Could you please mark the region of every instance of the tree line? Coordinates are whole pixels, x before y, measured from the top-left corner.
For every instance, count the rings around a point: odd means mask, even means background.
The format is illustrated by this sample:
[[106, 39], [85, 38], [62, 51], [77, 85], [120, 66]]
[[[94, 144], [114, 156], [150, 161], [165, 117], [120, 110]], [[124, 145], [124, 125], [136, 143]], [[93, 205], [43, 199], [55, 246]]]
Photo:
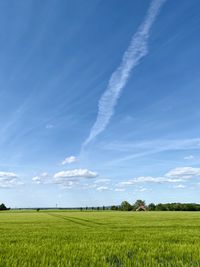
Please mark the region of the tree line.
[[11, 208], [7, 208], [3, 202], [1, 205], [0, 203], [0, 210], [9, 210]]
[[[96, 207], [88, 207], [82, 208], [84, 207], [76, 208], [57, 208], [60, 209], [76, 209], [82, 211], [92, 210], [95, 211], [105, 210], [126, 211], [134, 211], [138, 210], [138, 211], [142, 210], [153, 211], [200, 211], [200, 204], [192, 203], [164, 203], [166, 204], [161, 203], [157, 204], [151, 203], [147, 205], [144, 200], [136, 200], [135, 203], [131, 204], [127, 201], [124, 201], [119, 205]], [[7, 210], [11, 208], [7, 208], [4, 203], [0, 204], [0, 211]], [[44, 208], [42, 209], [56, 209], [54, 208]], [[38, 208], [35, 210], [39, 211], [42, 208]]]
[[147, 205], [146, 204], [144, 200], [138, 200], [133, 204], [128, 203], [130, 202], [124, 201], [120, 204], [122, 205], [111, 206], [111, 210], [128, 211], [144, 210], [153, 211], [200, 211], [200, 204], [192, 203], [161, 203], [157, 204], [151, 203]]

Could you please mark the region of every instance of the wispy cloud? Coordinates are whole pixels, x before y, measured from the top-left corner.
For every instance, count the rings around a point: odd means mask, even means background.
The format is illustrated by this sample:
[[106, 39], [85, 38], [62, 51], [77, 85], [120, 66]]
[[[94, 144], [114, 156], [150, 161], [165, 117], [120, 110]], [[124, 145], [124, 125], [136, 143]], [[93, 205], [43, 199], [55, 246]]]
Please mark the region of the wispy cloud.
[[114, 113], [114, 109], [116, 105], [121, 93], [127, 82], [131, 72], [133, 68], [137, 66], [142, 58], [148, 53], [148, 41], [150, 30], [156, 17], [158, 14], [161, 7], [166, 0], [153, 0], [142, 23], [139, 27], [137, 31], [132, 38], [131, 42], [128, 48], [125, 52], [122, 59], [121, 63], [117, 69], [113, 72], [109, 81], [106, 89], [99, 101], [98, 108], [98, 114], [95, 122], [90, 132], [89, 136], [83, 144], [83, 148], [94, 139], [98, 135], [103, 131], [109, 123], [111, 118]]
[[110, 190], [109, 187], [105, 186], [104, 186], [97, 187], [97, 190], [100, 191], [105, 191]]
[[139, 190], [139, 192], [141, 192], [152, 191], [150, 189], [143, 187], [142, 186]]
[[192, 160], [196, 158], [192, 155], [188, 155], [190, 156], [185, 156], [184, 159], [187, 160]]
[[[179, 139], [168, 139], [162, 138], [164, 139], [158, 139], [139, 141], [123, 143], [121, 142], [117, 142], [105, 143], [101, 144], [101, 149], [108, 150], [110, 150], [120, 152], [127, 152], [141, 150], [139, 151], [144, 151], [146, 152], [148, 150], [152, 151], [153, 147], [155, 151], [176, 150], [185, 150], [196, 149], [200, 149], [200, 138]], [[192, 159], [195, 157], [191, 155], [190, 154], [189, 158]]]
[[186, 188], [186, 186], [181, 184], [177, 185], [175, 185], [174, 188], [181, 189]]
[[[182, 150], [189, 150], [193, 149], [198, 150], [200, 149], [200, 138], [193, 138], [189, 139], [166, 139], [150, 140], [140, 142], [124, 143], [108, 143], [100, 147], [105, 150], [109, 150], [119, 152], [126, 152], [135, 151], [135, 153], [133, 154], [127, 155], [125, 156], [111, 161], [109, 164], [118, 164], [121, 162], [131, 160], [137, 158], [143, 157], [165, 151]], [[192, 157], [190, 157], [186, 159], [192, 159]]]

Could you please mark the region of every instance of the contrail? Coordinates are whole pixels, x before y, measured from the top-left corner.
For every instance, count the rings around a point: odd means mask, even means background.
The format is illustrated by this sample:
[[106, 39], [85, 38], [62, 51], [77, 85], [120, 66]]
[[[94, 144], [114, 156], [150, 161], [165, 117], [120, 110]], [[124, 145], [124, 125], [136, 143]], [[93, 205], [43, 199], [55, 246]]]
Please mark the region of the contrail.
[[140, 63], [140, 59], [147, 55], [148, 51], [148, 47], [147, 47], [150, 30], [158, 14], [161, 7], [166, 0], [153, 0], [142, 23], [139, 27], [137, 31], [133, 36], [130, 44], [128, 48], [125, 52], [123, 56], [122, 60], [119, 66], [112, 74], [105, 91], [101, 97], [98, 104], [98, 112], [96, 120], [94, 124], [91, 129], [90, 133], [88, 137], [83, 144], [83, 148], [89, 143], [98, 135], [104, 130], [109, 123], [111, 118], [114, 113], [114, 110], [121, 93], [127, 82], [130, 75], [131, 70], [135, 67]]

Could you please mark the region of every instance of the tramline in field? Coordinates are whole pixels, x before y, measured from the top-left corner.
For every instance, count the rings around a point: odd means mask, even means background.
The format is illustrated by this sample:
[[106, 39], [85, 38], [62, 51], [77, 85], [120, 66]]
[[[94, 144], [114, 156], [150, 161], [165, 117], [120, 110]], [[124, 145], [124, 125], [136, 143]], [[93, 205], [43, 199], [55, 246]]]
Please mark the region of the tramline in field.
[[19, 267], [36, 266], [75, 266], [79, 267], [92, 266], [102, 267], [111, 266], [122, 266], [126, 267], [133, 266], [172, 266], [176, 267], [183, 266], [199, 266], [200, 258], [200, 213], [196, 212], [128, 212], [100, 211], [101, 212], [90, 211], [86, 212], [72, 211], [42, 211], [38, 212], [32, 211], [6, 211], [0, 213], [0, 249], [1, 253], [0, 264], [1, 267], [7, 267], [14, 266]]

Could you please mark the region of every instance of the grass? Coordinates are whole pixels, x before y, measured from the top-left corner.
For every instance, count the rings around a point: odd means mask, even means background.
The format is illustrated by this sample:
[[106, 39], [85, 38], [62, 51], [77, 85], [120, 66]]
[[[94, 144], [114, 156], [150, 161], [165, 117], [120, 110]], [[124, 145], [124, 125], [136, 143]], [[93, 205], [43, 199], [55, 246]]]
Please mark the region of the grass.
[[105, 212], [88, 212], [58, 211], [22, 212], [0, 212], [0, 267], [9, 267], [66, 266], [85, 267], [90, 266], [101, 267], [108, 266], [123, 267], [136, 266], [140, 267], [149, 266], [171, 267], [188, 266], [192, 267], [200, 266], [200, 213], [196, 212]]

